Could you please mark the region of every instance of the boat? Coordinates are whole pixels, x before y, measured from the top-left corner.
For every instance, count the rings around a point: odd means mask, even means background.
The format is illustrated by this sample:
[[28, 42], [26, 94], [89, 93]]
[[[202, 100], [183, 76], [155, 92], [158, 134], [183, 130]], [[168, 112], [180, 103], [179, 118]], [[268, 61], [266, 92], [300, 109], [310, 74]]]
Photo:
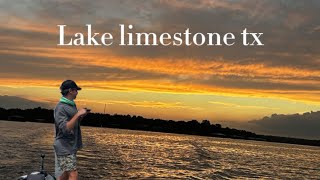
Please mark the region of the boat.
[[50, 174], [45, 171], [44, 168], [44, 159], [45, 155], [43, 154], [41, 154], [41, 167], [40, 171], [35, 171], [31, 173], [28, 175], [24, 175], [19, 177], [18, 180], [56, 180], [56, 178]]

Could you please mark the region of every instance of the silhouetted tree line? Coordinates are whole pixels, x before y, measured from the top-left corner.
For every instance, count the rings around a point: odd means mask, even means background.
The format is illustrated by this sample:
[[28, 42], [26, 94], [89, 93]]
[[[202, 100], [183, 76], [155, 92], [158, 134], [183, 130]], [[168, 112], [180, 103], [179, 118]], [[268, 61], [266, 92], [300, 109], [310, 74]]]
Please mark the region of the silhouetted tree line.
[[[298, 144], [305, 145], [320, 146], [320, 140], [310, 140], [284, 137], [260, 135], [248, 131], [229, 128], [229, 127], [224, 128], [219, 124], [212, 124], [207, 120], [203, 120], [201, 123], [196, 120], [187, 121], [179, 121], [155, 119], [150, 119], [139, 116], [123, 115], [113, 114], [115, 115], [96, 113], [89, 113], [81, 123], [83, 126], [103, 127], [150, 131], [185, 134], [206, 136], [230, 138], [255, 140], [262, 141], [267, 141], [285, 143]], [[29, 122], [54, 123], [53, 110], [44, 109], [39, 107], [38, 108], [21, 110], [22, 109], [8, 109], [0, 108], [0, 119], [3, 120]]]

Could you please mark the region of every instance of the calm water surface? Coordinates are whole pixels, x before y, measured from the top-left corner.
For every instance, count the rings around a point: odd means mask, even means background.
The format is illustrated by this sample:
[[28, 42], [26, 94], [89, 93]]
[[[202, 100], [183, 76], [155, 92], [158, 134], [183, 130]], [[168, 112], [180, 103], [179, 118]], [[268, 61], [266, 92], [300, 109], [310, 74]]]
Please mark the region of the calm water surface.
[[[262, 142], [238, 140], [160, 133], [137, 131], [102, 128], [82, 127], [84, 147], [78, 154], [78, 166], [80, 179], [197, 179], [320, 179], [320, 148], [307, 146]], [[54, 156], [52, 147], [53, 139], [53, 125], [37, 123], [0, 121], [0, 158], [0, 180], [13, 179], [21, 175], [40, 169], [40, 153], [46, 153], [45, 170], [54, 173]]]

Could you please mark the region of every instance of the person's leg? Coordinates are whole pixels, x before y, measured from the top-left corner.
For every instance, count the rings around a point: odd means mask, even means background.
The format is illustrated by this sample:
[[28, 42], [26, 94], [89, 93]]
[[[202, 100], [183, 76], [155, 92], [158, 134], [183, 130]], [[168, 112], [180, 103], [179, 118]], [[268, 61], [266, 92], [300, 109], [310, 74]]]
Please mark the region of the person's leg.
[[59, 156], [58, 159], [58, 165], [60, 170], [64, 172], [63, 173], [61, 176], [58, 176], [58, 180], [78, 180], [77, 162], [76, 161], [76, 154], [70, 154], [72, 155], [63, 156]]
[[62, 170], [61, 172], [61, 169], [58, 164], [58, 159], [56, 153], [55, 154], [55, 177], [57, 178], [61, 176], [62, 176], [63, 172]]
[[68, 172], [64, 171], [61, 176], [59, 176], [58, 175], [57, 180], [68, 180], [69, 178]]
[[[57, 156], [57, 171], [55, 171], [59, 173], [56, 173], [57, 180], [63, 180], [74, 179], [74, 176], [77, 180], [78, 179], [77, 172], [76, 174], [72, 171], [76, 171], [76, 155], [74, 154], [70, 155], [62, 156]], [[70, 177], [71, 176], [73, 177]]]
[[71, 170], [73, 171], [69, 171], [69, 179], [67, 180], [78, 180], [78, 171], [76, 170]]

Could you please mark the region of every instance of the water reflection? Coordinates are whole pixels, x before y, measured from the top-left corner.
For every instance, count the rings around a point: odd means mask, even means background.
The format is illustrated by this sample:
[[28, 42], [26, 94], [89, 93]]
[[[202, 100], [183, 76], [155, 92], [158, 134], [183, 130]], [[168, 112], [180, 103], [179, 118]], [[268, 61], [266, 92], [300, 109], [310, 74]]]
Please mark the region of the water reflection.
[[[137, 131], [113, 129], [83, 127], [84, 149], [78, 153], [80, 178], [85, 179], [125, 179], [132, 178], [195, 179], [214, 179], [279, 178], [316, 179], [320, 177], [320, 148], [296, 145], [238, 140], [182, 135]], [[53, 171], [54, 159], [52, 147], [53, 137], [53, 125], [47, 124], [10, 122], [0, 121], [1, 139], [0, 143], [1, 147], [0, 154], [2, 158], [0, 166], [0, 179], [10, 179], [40, 168], [39, 153], [46, 153], [45, 168], [49, 171]]]

